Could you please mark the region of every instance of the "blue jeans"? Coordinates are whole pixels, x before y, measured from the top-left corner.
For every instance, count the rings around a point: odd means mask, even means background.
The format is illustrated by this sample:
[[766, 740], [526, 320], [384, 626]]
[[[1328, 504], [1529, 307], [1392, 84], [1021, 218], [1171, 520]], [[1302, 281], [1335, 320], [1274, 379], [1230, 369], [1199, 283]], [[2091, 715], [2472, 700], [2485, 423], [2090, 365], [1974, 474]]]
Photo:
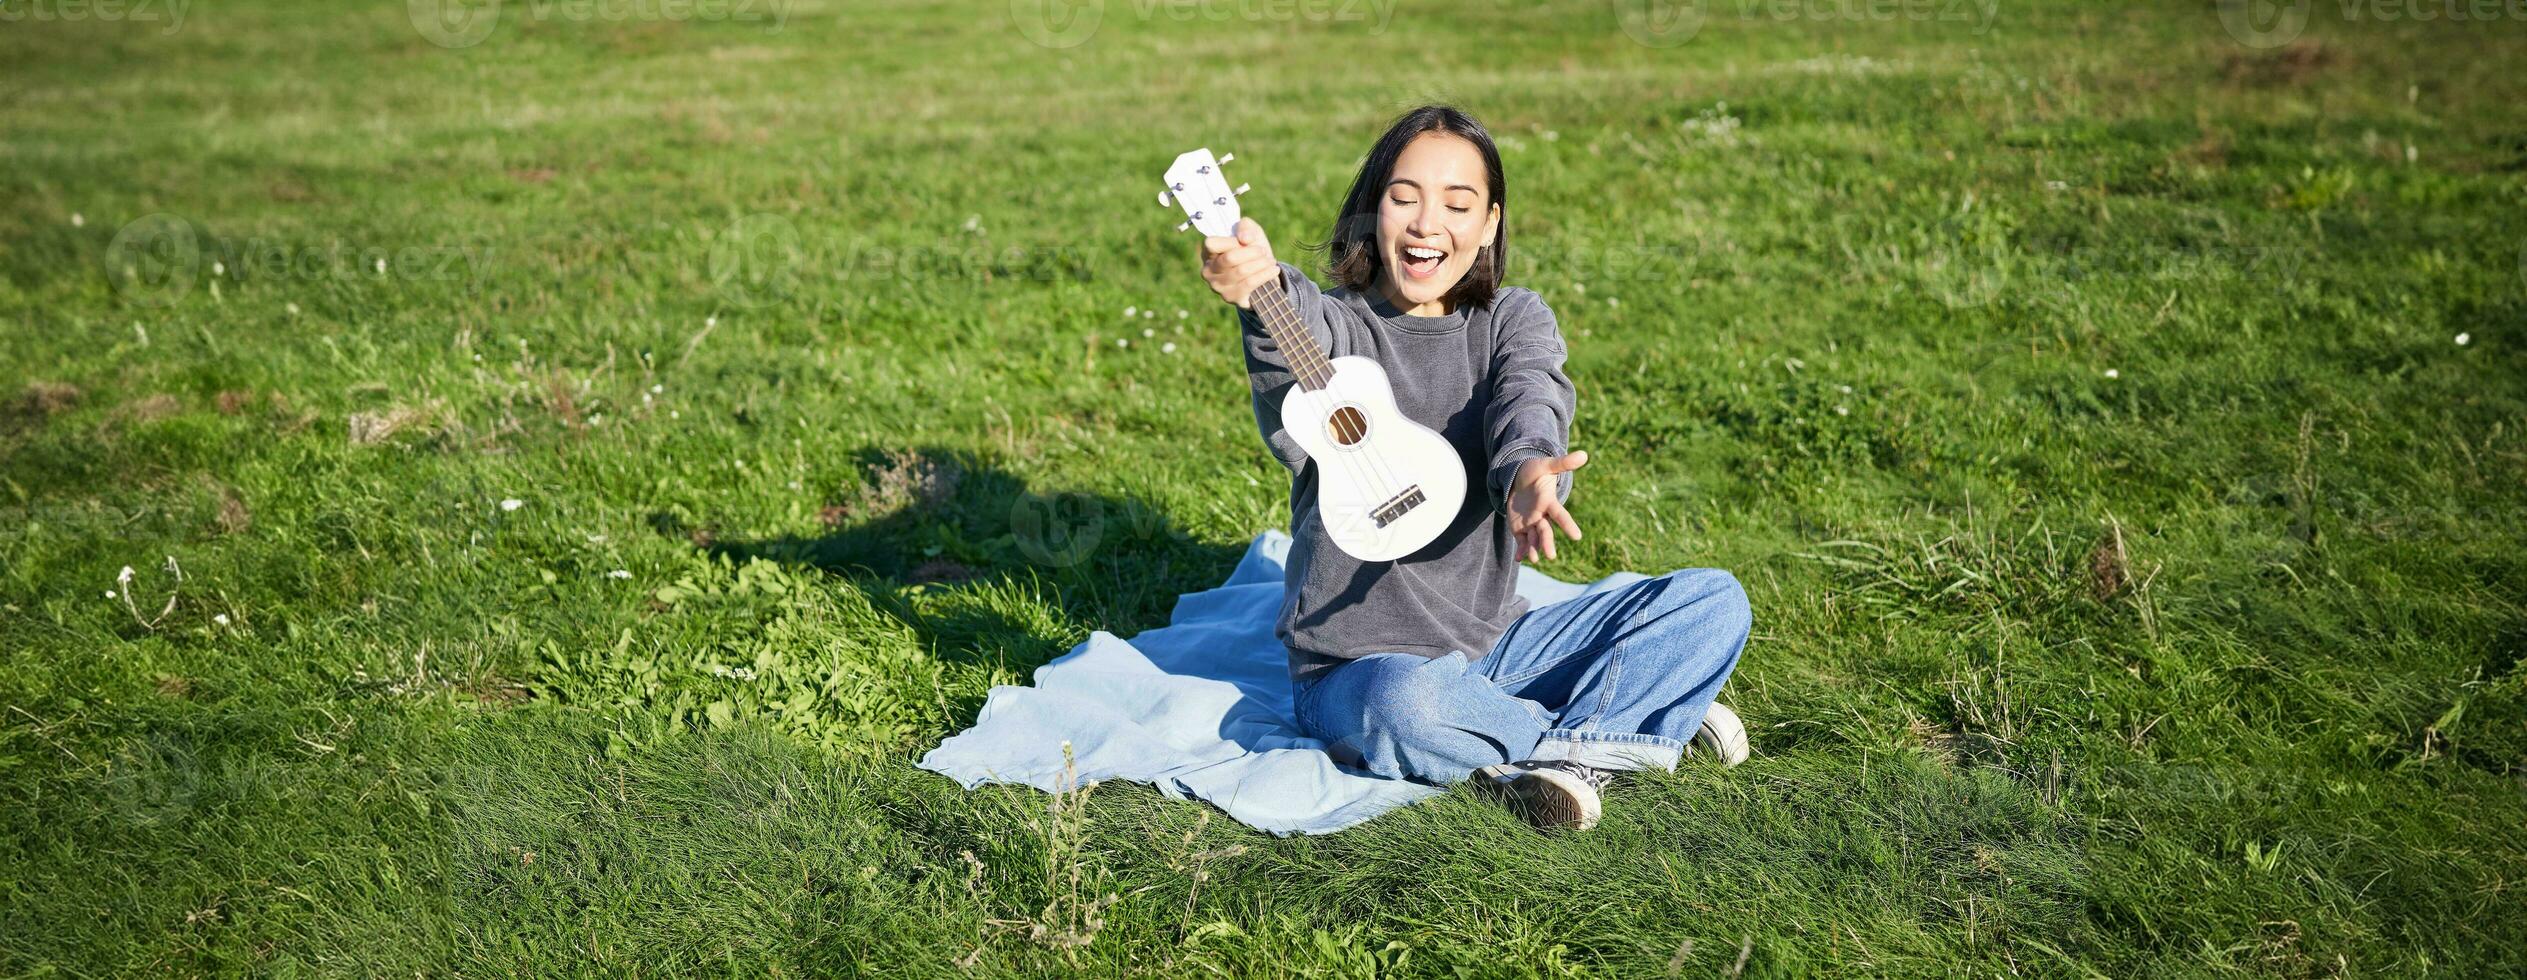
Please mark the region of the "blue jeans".
[[1486, 656], [1470, 662], [1461, 651], [1432, 658], [1407, 653], [1374, 653], [1322, 671], [1294, 687], [1297, 721], [1308, 734], [1325, 742], [1334, 761], [1378, 775], [1445, 785], [1464, 779], [1480, 767], [1527, 759], [1571, 759], [1601, 769], [1673, 768], [1742, 653], [1752, 618], [1743, 589], [1731, 574], [1717, 569], [1688, 569], [1532, 610], [1513, 622]]

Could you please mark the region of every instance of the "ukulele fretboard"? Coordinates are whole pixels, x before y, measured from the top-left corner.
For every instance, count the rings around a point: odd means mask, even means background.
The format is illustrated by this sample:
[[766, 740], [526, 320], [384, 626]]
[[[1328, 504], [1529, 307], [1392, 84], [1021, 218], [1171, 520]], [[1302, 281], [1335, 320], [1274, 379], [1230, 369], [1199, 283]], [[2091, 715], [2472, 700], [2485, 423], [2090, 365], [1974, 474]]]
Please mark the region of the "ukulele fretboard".
[[1250, 298], [1253, 310], [1271, 337], [1301, 387], [1310, 391], [1324, 388], [1333, 372], [1326, 354], [1300, 319], [1280, 279], [1276, 277], [1254, 291]]

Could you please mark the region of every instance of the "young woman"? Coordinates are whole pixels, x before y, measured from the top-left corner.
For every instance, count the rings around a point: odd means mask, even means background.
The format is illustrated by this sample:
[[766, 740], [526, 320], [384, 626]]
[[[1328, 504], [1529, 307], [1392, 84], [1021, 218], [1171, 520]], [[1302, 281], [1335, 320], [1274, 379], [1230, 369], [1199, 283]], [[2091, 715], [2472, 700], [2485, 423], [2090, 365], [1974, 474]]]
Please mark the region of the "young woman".
[[[1732, 765], [1747, 755], [1743, 726], [1715, 697], [1737, 661], [1751, 624], [1746, 597], [1733, 576], [1715, 569], [1683, 570], [1531, 611], [1515, 591], [1519, 560], [1556, 558], [1556, 532], [1577, 541], [1581, 530], [1564, 506], [1587, 455], [1566, 446], [1577, 395], [1563, 368], [1566, 347], [1551, 312], [1533, 291], [1501, 285], [1508, 254], [1503, 166], [1493, 140], [1475, 118], [1448, 106], [1424, 106], [1400, 117], [1370, 151], [1344, 202], [1326, 246], [1334, 289], [1323, 292], [1295, 267], [1277, 261], [1262, 228], [1251, 220], [1202, 244], [1205, 281], [1239, 309], [1255, 410], [1268, 447], [1291, 471], [1292, 545], [1277, 633], [1288, 647], [1299, 724], [1340, 762], [1384, 776], [1444, 784], [1473, 777], [1541, 828], [1586, 829], [1598, 820], [1600, 790], [1616, 771], [1654, 766], [1672, 770], [1684, 752], [1707, 752]], [[1469, 493], [1453, 524], [1426, 548], [1394, 562], [1360, 562], [1330, 543], [1317, 515], [1315, 466], [1280, 426], [1279, 406], [1295, 377], [1249, 304], [1249, 295], [1277, 275], [1306, 327], [1329, 356], [1364, 355], [1385, 368], [1404, 414], [1446, 437], [1467, 465]]]

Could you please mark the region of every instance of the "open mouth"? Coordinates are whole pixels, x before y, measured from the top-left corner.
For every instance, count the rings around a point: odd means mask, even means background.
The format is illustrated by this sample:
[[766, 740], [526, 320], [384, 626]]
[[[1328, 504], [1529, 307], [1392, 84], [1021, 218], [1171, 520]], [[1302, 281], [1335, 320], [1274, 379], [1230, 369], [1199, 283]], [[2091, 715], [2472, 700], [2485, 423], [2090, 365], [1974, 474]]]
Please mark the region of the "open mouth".
[[1399, 265], [1406, 278], [1425, 280], [1437, 275], [1441, 265], [1447, 257], [1447, 253], [1440, 250], [1418, 246], [1407, 246], [1402, 249], [1402, 257]]

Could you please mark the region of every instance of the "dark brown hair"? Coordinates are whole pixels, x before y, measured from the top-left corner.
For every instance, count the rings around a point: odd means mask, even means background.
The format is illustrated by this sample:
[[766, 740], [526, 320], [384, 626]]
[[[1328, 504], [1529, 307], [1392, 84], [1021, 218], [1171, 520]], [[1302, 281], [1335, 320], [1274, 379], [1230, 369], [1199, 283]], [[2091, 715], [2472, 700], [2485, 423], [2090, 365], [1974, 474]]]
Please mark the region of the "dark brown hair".
[[1507, 247], [1504, 174], [1497, 147], [1482, 124], [1463, 110], [1444, 105], [1425, 105], [1401, 115], [1370, 150], [1345, 199], [1326, 244], [1330, 276], [1355, 291], [1369, 289], [1385, 262], [1375, 243], [1382, 198], [1402, 151], [1418, 136], [1434, 132], [1457, 136], [1474, 145], [1487, 169], [1488, 205], [1502, 208], [1502, 217], [1492, 244], [1480, 248], [1468, 273], [1443, 297], [1453, 307], [1487, 305], [1504, 278]]

